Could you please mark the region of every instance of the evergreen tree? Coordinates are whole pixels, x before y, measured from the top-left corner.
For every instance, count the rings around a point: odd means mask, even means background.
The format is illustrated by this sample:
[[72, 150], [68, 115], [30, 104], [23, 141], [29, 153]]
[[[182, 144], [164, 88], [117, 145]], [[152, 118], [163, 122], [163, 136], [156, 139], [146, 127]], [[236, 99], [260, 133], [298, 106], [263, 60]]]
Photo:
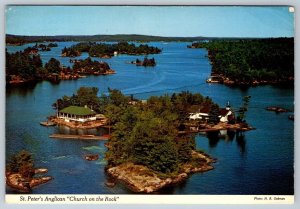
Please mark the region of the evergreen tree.
[[209, 119], [208, 121], [213, 124], [218, 124], [220, 121], [219, 114], [220, 116], [220, 111], [218, 105], [214, 104], [212, 104], [210, 110], [209, 115]]
[[50, 73], [59, 73], [61, 71], [60, 62], [61, 61], [56, 60], [58, 59], [52, 58], [45, 64], [45, 69]]

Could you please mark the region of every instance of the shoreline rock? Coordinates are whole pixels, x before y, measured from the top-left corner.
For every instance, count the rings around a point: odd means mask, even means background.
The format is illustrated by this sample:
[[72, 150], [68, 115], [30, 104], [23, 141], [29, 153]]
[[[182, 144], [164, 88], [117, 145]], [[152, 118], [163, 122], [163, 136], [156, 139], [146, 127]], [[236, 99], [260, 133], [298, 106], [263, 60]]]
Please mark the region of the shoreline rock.
[[[35, 187], [48, 182], [49, 181], [53, 179], [51, 176], [34, 177], [30, 178], [29, 179], [24, 177], [19, 173], [14, 173], [6, 172], [6, 184], [13, 189], [18, 191], [19, 192], [24, 193], [28, 193]], [[35, 174], [43, 174], [48, 172], [48, 169], [44, 168], [38, 168], [40, 169], [35, 169]]]
[[[234, 86], [247, 87], [253, 87], [263, 85], [277, 85], [286, 84], [290, 85], [290, 83], [294, 81], [294, 78], [290, 77], [284, 80], [261, 80], [245, 81], [233, 80], [228, 77], [224, 76], [224, 75], [213, 72], [212, 71], [210, 78], [209, 77], [206, 81], [208, 83], [218, 83], [234, 87]], [[216, 80], [210, 79], [213, 77], [215, 77], [218, 79]]]
[[192, 151], [192, 158], [199, 160], [200, 164], [197, 166], [192, 165], [191, 163], [187, 163], [183, 164], [180, 168], [180, 172], [176, 176], [172, 176], [164, 178], [159, 176], [160, 175], [143, 165], [138, 165], [131, 163], [126, 163], [113, 167], [107, 169], [106, 172], [113, 178], [122, 183], [127, 187], [134, 192], [139, 193], [151, 193], [156, 192], [162, 189], [167, 186], [174, 185], [182, 182], [186, 180], [189, 176], [191, 174], [198, 172], [203, 172], [208, 171], [214, 169], [214, 168], [211, 164], [216, 161], [206, 154], [194, 151]]
[[58, 125], [62, 125], [67, 126], [71, 128], [78, 129], [88, 129], [97, 128], [106, 125], [107, 121], [107, 119], [98, 120], [94, 121], [84, 122], [86, 123], [67, 122], [65, 120], [58, 118], [54, 116], [53, 117], [49, 117], [49, 121]]

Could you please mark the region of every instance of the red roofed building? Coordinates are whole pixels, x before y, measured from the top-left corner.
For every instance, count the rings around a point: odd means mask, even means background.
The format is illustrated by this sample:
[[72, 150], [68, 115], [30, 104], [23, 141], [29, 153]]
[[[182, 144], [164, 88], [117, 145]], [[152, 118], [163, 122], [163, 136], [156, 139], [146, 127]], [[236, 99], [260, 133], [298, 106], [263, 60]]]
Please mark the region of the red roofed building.
[[220, 113], [219, 118], [220, 116], [220, 122], [224, 122], [226, 123], [231, 121], [235, 119], [234, 113], [229, 104], [229, 101], [226, 107], [227, 108], [222, 108], [220, 109]]

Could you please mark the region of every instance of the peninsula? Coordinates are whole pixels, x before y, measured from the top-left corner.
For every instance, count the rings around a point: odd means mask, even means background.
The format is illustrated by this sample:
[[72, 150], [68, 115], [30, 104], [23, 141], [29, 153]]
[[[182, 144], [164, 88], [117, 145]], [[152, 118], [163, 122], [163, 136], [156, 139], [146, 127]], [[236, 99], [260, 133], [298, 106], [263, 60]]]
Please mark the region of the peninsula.
[[252, 39], [230, 40], [218, 40], [202, 42], [195, 42], [187, 48], [206, 48], [208, 51], [208, 56], [212, 65], [211, 79], [210, 77], [206, 82], [219, 83], [223, 83], [227, 85], [250, 86], [265, 84], [291, 84], [294, 80], [294, 38], [271, 38], [267, 39]]

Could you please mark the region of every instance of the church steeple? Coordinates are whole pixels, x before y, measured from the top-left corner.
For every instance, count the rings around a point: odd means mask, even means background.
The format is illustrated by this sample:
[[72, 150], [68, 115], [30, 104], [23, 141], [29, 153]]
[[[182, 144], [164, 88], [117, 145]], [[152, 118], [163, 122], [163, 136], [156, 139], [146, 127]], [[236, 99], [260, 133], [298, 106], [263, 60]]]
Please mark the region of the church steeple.
[[226, 110], [230, 110], [231, 109], [230, 102], [228, 101], [226, 106]]

